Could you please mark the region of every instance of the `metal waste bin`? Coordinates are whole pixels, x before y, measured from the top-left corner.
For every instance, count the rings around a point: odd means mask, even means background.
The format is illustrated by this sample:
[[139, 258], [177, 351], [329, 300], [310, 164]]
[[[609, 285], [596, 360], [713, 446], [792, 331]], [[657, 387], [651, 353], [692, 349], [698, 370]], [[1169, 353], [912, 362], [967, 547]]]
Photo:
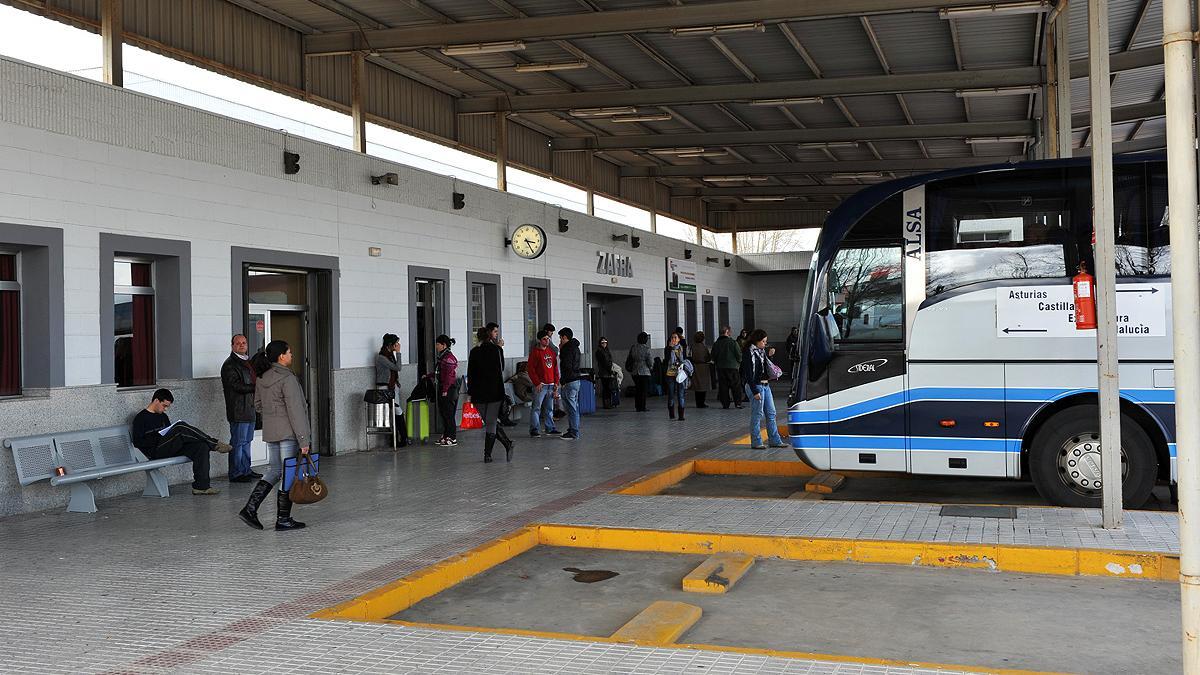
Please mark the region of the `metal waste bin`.
[[375, 404], [371, 403], [363, 403], [367, 406], [366, 415], [364, 449], [367, 448], [370, 435], [382, 435], [391, 437], [391, 444], [393, 449], [397, 449], [397, 432], [395, 425], [394, 402], [389, 402]]

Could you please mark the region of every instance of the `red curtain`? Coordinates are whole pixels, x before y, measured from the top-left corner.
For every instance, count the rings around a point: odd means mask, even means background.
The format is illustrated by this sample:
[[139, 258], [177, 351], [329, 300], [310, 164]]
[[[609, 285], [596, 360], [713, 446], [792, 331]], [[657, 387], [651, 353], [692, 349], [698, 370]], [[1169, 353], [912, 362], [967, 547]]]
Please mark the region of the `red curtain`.
[[[0, 396], [17, 395], [21, 389], [20, 364], [20, 291], [0, 291]], [[15, 255], [0, 255], [0, 281], [15, 281]]]
[[[133, 295], [132, 312], [132, 379], [131, 386], [155, 384], [154, 295]], [[131, 266], [133, 286], [152, 286], [151, 273], [151, 264], [136, 263]]]

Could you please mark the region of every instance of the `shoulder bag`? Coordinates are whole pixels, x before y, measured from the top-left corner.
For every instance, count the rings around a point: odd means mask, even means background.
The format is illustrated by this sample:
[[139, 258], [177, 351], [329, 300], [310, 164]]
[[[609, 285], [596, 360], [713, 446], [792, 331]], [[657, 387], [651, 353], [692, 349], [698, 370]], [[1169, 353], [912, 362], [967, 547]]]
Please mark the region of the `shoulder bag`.
[[288, 496], [293, 503], [300, 504], [311, 504], [323, 500], [328, 494], [328, 488], [321, 478], [317, 474], [317, 470], [311, 456], [304, 455], [298, 459], [296, 469], [297, 473], [288, 492]]

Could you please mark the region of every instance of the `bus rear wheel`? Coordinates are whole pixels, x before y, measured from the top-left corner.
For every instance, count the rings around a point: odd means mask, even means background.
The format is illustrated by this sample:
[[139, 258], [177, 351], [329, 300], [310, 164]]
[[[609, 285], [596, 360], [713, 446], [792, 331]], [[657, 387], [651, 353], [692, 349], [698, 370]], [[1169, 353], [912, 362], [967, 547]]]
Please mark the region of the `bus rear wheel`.
[[[1099, 415], [1097, 406], [1075, 406], [1056, 413], [1042, 425], [1032, 440], [1029, 463], [1032, 480], [1041, 496], [1054, 505], [1076, 507], [1100, 507], [1102, 483], [1100, 473]], [[1150, 438], [1136, 421], [1122, 413], [1121, 418], [1121, 447], [1124, 507], [1137, 509], [1148, 500], [1156, 481], [1158, 470], [1158, 461]]]

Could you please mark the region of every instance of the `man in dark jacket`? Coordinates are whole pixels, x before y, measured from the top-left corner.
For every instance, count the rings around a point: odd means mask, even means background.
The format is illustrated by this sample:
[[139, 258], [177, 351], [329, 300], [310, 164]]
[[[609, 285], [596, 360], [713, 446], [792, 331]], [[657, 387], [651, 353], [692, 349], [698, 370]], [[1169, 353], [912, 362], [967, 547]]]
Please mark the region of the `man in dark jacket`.
[[186, 455], [193, 463], [192, 494], [197, 495], [217, 495], [220, 491], [210, 486], [209, 467], [209, 452], [229, 453], [231, 449], [229, 445], [219, 441], [199, 429], [181, 421], [172, 424], [166, 412], [173, 405], [174, 397], [168, 389], [158, 389], [152, 395], [151, 403], [136, 415], [132, 421], [130, 434], [133, 444], [151, 460]]
[[251, 482], [263, 477], [251, 469], [251, 443], [253, 439], [256, 415], [254, 403], [255, 375], [249, 361], [247, 338], [242, 334], [233, 335], [231, 343], [231, 354], [222, 365], [221, 378], [226, 408], [226, 415], [230, 430], [230, 444], [233, 448], [228, 457], [230, 482]]
[[742, 353], [737, 342], [731, 336], [732, 330], [730, 326], [723, 326], [721, 336], [714, 345], [711, 351], [711, 356], [717, 369], [719, 385], [718, 390], [718, 397], [724, 409], [728, 409], [731, 402], [735, 404], [737, 408], [742, 409], [741, 399], [740, 372]]
[[573, 332], [568, 326], [558, 331], [559, 339], [559, 362], [561, 399], [567, 414], [568, 424], [568, 431], [560, 437], [565, 440], [574, 440], [578, 438], [580, 429], [579, 394], [581, 383], [581, 351], [579, 341], [573, 337]]

